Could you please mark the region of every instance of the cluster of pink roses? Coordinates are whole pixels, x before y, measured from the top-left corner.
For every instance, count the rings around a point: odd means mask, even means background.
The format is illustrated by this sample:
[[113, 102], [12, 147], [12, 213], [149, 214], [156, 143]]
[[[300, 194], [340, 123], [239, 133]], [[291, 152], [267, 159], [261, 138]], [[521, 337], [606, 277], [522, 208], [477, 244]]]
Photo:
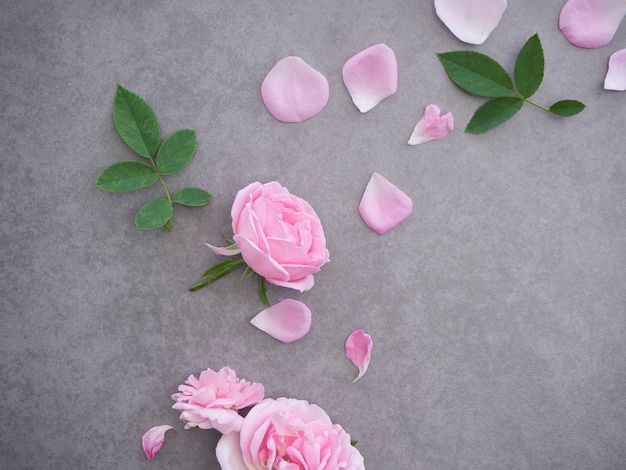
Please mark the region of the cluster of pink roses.
[[[347, 470], [364, 470], [364, 459], [352, 443], [349, 434], [338, 424], [334, 424], [323, 409], [306, 401], [288, 398], [264, 399], [264, 386], [258, 383], [251, 383], [237, 377], [232, 369], [225, 367], [216, 372], [210, 369], [202, 372], [199, 378], [191, 375], [172, 398], [175, 402], [172, 408], [181, 411], [180, 419], [185, 423], [185, 428], [215, 429], [223, 434], [216, 447], [216, 455], [222, 470], [277, 469], [306, 469], [332, 470], [341, 468]], [[142, 440], [143, 448], [147, 458], [152, 459], [163, 444], [166, 431], [174, 428], [168, 425], [154, 426], [145, 433]], [[237, 411], [252, 406], [244, 418]]]

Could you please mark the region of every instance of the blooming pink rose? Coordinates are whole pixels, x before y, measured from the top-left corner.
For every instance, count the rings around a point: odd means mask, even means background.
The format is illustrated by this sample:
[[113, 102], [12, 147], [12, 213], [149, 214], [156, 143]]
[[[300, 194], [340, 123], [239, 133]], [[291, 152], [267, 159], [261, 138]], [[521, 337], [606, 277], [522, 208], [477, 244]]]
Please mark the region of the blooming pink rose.
[[238, 378], [233, 370], [228, 367], [224, 367], [217, 372], [209, 368], [201, 373], [199, 379], [192, 375], [187, 378], [185, 384], [178, 386], [179, 393], [173, 394], [171, 398], [177, 402], [171, 407], [182, 412], [180, 418], [185, 424], [185, 428], [197, 427], [203, 429], [215, 428], [223, 434], [240, 430], [243, 419], [236, 410], [257, 404], [264, 398], [264, 388], [262, 384], [256, 383], [250, 383]]
[[237, 432], [221, 438], [216, 453], [222, 470], [282, 469], [287, 470], [313, 469], [320, 470], [364, 470], [364, 460], [358, 450], [351, 444], [350, 437], [340, 425], [332, 423], [328, 415], [319, 407], [302, 400], [283, 398], [265, 400], [252, 408], [244, 420], [237, 440]]
[[291, 194], [277, 182], [263, 184], [256, 182], [239, 191], [234, 200], [231, 212], [234, 241], [241, 251], [242, 258], [250, 268], [273, 284], [303, 291], [309, 290], [314, 285], [313, 274], [319, 271], [323, 265], [329, 261], [329, 254], [320, 220], [311, 206], [304, 200]]

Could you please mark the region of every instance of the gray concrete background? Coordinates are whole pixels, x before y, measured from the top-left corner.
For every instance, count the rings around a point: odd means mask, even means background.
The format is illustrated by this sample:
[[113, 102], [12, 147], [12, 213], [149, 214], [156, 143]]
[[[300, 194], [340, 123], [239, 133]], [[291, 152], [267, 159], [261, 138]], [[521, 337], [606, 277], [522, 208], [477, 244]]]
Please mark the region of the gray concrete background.
[[[229, 365], [247, 379], [264, 383], [269, 397], [290, 396], [317, 402], [357, 440], [368, 469], [626, 469], [626, 285], [625, 94], [602, 90], [609, 53], [626, 46], [626, 24], [608, 47], [582, 50], [567, 43], [556, 26], [562, 1], [530, 0], [510, 3], [498, 28], [481, 47], [459, 42], [436, 17], [432, 1], [323, 0], [313, 1], [22, 1], [0, 2], [0, 184], [2, 255], [0, 355], [0, 467], [22, 469], [218, 468], [214, 453], [217, 431], [184, 431], [169, 397], [189, 374]], [[239, 188], [256, 181], [277, 180], [313, 205], [324, 223], [331, 258], [308, 293], [270, 287], [270, 301], [301, 298], [313, 311], [313, 328], [303, 340], [285, 346], [247, 323], [262, 308], [252, 279], [238, 285], [236, 274], [194, 294], [186, 290], [217, 258], [202, 244], [230, 236], [230, 205]], [[115, 161], [135, 158], [114, 131], [111, 107], [117, 82], [143, 96], [154, 107], [164, 136], [185, 126], [198, 130], [199, 147], [188, 169], [168, 178], [170, 189], [196, 184], [214, 193], [212, 204], [200, 209], [176, 208], [173, 232], [141, 232], [134, 228], [134, 211], [161, 192], [158, 186], [127, 194], [109, 194], [94, 188], [96, 176]], [[536, 31], [544, 44], [546, 77], [535, 98], [542, 105], [570, 97], [588, 105], [580, 116], [560, 120], [528, 105], [503, 126], [482, 135], [464, 134], [464, 126], [483, 100], [460, 91], [446, 77], [434, 53], [468, 48], [493, 56], [511, 72], [518, 49]], [[267, 113], [260, 98], [260, 82], [278, 59], [297, 54], [329, 79], [331, 100], [321, 114], [301, 124], [280, 124]], [[399, 92], [363, 116], [352, 104], [341, 80], [341, 66], [352, 54], [383, 41], [398, 55]], [[357, 212], [358, 201], [373, 171], [381, 173], [414, 199], [414, 213], [401, 226], [381, 237], [365, 227]], [[412, 147], [405, 144], [424, 107], [431, 102], [454, 114], [458, 127], [443, 141]], [[349, 332], [363, 327], [375, 341], [370, 371], [353, 385], [356, 369], [344, 356], [343, 345]], [[175, 424], [156, 460], [148, 463], [141, 450], [140, 437], [151, 425]]]

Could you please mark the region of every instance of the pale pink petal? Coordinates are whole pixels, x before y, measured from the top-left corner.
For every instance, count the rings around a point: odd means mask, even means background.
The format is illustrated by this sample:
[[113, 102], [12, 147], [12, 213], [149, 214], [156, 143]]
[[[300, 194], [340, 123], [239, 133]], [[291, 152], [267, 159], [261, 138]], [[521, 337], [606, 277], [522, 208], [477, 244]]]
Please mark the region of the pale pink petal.
[[355, 382], [364, 375], [368, 368], [370, 360], [373, 343], [371, 336], [365, 333], [362, 329], [358, 329], [350, 334], [347, 339], [345, 345], [345, 352], [348, 359], [352, 361], [359, 370], [359, 374], [353, 382]]
[[441, 20], [457, 38], [464, 42], [472, 44], [482, 44], [496, 27], [499, 23], [507, 6], [507, 0], [435, 0], [434, 2], [436, 13]]
[[160, 425], [151, 428], [147, 431], [146, 431], [142, 437], [142, 446], [147, 459], [152, 460], [157, 452], [158, 452], [164, 443], [166, 430], [175, 429], [169, 425]]
[[454, 129], [454, 119], [450, 111], [444, 115], [440, 116], [440, 109], [436, 104], [431, 104], [426, 107], [422, 117], [415, 127], [408, 142], [409, 145], [415, 145], [434, 140], [439, 140], [444, 139], [449, 132]]
[[230, 245], [226, 247], [219, 247], [206, 243], [204, 244], [209, 247], [215, 254], [226, 256], [234, 256], [240, 254], [240, 248], [235, 244]]
[[231, 432], [231, 433], [223, 435], [218, 442], [216, 449], [216, 456], [222, 470], [247, 470], [248, 468], [243, 460], [243, 456], [240, 444], [240, 432]]
[[377, 173], [374, 173], [367, 185], [359, 206], [359, 212], [362, 218], [368, 227], [380, 234], [386, 233], [398, 225], [410, 215], [412, 211], [412, 201], [407, 195], [381, 175]]
[[276, 339], [285, 343], [290, 343], [299, 339], [307, 334], [311, 325], [311, 312], [305, 304], [297, 300], [291, 299], [285, 299], [258, 313], [251, 321], [253, 325]]
[[345, 63], [342, 69], [343, 81], [354, 103], [362, 113], [369, 111], [386, 98], [397, 92], [397, 61], [394, 51], [384, 44], [376, 44], [356, 54]]
[[318, 114], [327, 104], [329, 97], [329, 86], [325, 77], [319, 72], [314, 69], [299, 57], [290, 56], [281, 60], [275, 65], [262, 82], [261, 91], [264, 104], [272, 116], [281, 122], [301, 122]]
[[587, 48], [596, 48], [604, 46], [610, 42], [626, 13], [626, 1], [622, 0], [568, 0], [561, 10], [559, 18], [559, 27], [567, 40], [578, 47]]
[[604, 83], [604, 88], [608, 90], [613, 90], [622, 91], [626, 90], [626, 48], [617, 51], [612, 54], [609, 59], [608, 71]]

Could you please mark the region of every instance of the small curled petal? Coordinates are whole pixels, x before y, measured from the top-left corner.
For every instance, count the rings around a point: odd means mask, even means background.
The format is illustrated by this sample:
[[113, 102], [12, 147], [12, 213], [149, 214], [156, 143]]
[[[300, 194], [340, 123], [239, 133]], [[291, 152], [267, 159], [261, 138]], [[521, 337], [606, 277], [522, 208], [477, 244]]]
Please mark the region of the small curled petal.
[[415, 127], [408, 142], [409, 145], [415, 145], [424, 143], [433, 140], [439, 140], [444, 139], [447, 135], [454, 127], [454, 120], [453, 116], [450, 112], [440, 116], [440, 109], [436, 104], [431, 104], [426, 107], [422, 117]]
[[345, 350], [346, 356], [359, 370], [358, 376], [354, 379], [353, 383], [362, 377], [368, 369], [373, 345], [373, 341], [370, 335], [366, 333], [361, 329], [359, 329], [352, 332], [348, 337], [345, 344]]
[[609, 59], [608, 71], [604, 83], [604, 89], [611, 90], [622, 91], [626, 90], [626, 48], [617, 51], [612, 54]]
[[161, 448], [164, 442], [166, 430], [175, 429], [169, 425], [160, 425], [150, 428], [142, 437], [142, 446], [147, 459], [152, 460], [156, 454]]

